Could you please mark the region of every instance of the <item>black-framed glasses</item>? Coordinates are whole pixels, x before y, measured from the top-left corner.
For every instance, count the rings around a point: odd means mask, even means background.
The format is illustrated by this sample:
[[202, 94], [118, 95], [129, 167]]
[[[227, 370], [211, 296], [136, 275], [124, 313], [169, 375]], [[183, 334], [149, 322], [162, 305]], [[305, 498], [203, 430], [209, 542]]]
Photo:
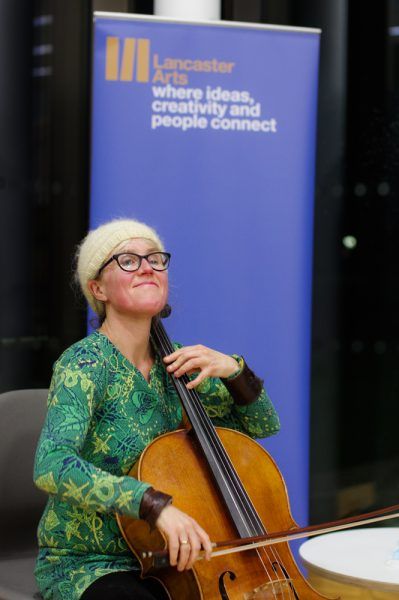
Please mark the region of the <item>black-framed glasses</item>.
[[115, 259], [121, 269], [127, 272], [132, 272], [137, 271], [140, 267], [143, 259], [145, 259], [152, 268], [157, 271], [163, 271], [167, 269], [169, 265], [171, 254], [166, 252], [153, 252], [146, 255], [140, 255], [133, 253], [123, 252], [125, 253], [119, 253], [114, 255], [101, 266], [97, 275], [98, 277], [103, 269]]

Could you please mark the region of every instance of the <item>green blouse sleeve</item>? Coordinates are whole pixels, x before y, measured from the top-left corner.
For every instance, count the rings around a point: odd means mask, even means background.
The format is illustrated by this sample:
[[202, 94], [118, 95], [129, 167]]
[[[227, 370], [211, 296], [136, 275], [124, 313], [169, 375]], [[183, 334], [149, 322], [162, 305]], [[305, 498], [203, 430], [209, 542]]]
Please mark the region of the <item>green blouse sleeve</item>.
[[95, 357], [87, 356], [86, 360], [78, 362], [68, 355], [56, 363], [49, 393], [47, 417], [39, 440], [34, 467], [34, 481], [39, 488], [63, 501], [87, 510], [102, 512], [117, 512], [138, 518], [141, 499], [149, 485], [128, 476], [115, 476], [97, 467], [84, 457], [86, 452], [85, 443], [90, 427], [96, 403], [106, 384], [104, 380], [106, 371]]
[[250, 404], [244, 406], [240, 406], [236, 404], [221, 380], [217, 378], [207, 378], [196, 388], [203, 404], [208, 414], [212, 419], [215, 426], [219, 426], [231, 428], [242, 432], [253, 438], [264, 438], [272, 435], [278, 432], [280, 428], [280, 422], [276, 411], [264, 388], [257, 399]]

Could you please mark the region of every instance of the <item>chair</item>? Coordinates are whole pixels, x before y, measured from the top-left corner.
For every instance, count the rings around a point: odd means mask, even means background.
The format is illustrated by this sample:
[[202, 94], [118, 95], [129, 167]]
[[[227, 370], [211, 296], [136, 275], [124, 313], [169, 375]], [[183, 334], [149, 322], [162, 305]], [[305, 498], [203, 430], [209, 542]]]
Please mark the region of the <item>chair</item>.
[[41, 598], [36, 585], [33, 572], [37, 552], [36, 537], [36, 529], [47, 499], [46, 495], [35, 488], [33, 481], [33, 464], [36, 446], [45, 417], [48, 389], [28, 389], [7, 392], [0, 394], [0, 600], [28, 600]]

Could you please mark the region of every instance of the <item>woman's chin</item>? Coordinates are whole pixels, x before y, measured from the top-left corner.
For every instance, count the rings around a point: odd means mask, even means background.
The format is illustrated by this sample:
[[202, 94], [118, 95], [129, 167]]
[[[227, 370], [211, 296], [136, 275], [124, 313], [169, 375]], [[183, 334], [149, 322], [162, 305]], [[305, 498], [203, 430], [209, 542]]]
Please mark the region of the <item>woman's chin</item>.
[[136, 316], [140, 316], [152, 318], [161, 312], [165, 305], [166, 301], [161, 302], [157, 301], [158, 302], [151, 302], [143, 303], [143, 305], [134, 308], [132, 312]]

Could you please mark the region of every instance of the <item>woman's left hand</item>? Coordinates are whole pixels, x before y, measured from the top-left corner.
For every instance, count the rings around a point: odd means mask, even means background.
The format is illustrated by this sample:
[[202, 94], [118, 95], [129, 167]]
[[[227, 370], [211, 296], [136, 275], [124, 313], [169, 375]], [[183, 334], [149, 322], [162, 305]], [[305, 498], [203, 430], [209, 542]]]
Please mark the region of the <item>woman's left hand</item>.
[[187, 384], [187, 388], [195, 388], [207, 377], [218, 377], [225, 378], [231, 375], [238, 370], [238, 365], [236, 360], [230, 356], [201, 345], [182, 347], [163, 359], [167, 366], [168, 373], [173, 373], [177, 378], [185, 374], [190, 375], [194, 373], [198, 373], [197, 377]]

